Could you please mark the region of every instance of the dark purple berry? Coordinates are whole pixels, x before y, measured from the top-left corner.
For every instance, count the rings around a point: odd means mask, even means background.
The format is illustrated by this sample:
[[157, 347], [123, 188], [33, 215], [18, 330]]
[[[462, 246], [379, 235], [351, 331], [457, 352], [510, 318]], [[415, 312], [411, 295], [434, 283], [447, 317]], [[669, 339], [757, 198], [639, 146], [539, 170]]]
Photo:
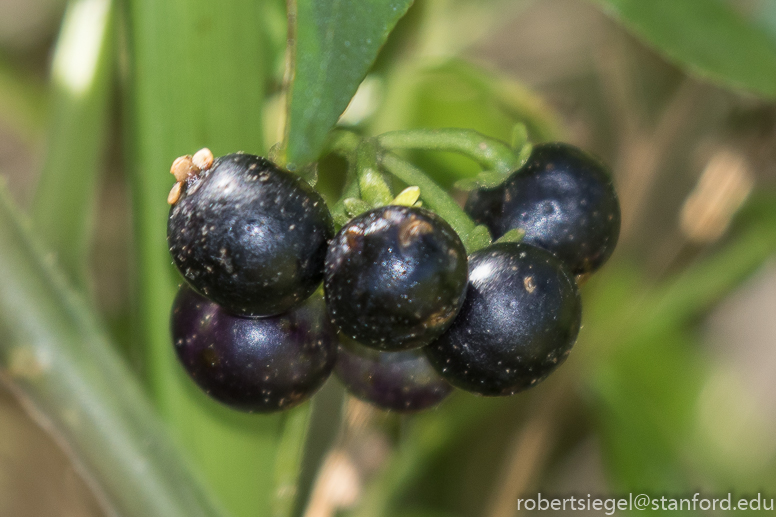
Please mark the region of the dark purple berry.
[[181, 193], [171, 208], [167, 227], [168, 243], [174, 262], [189, 284], [202, 294], [237, 315], [267, 316], [281, 313], [309, 297], [321, 282], [327, 243], [334, 233], [332, 218], [321, 196], [300, 177], [282, 170], [261, 157], [238, 153], [218, 158], [212, 167], [185, 180]]
[[511, 175], [503, 185], [495, 189], [483, 189], [472, 192], [466, 206], [467, 212], [478, 222], [489, 227], [495, 239], [512, 229], [522, 229], [526, 233], [522, 241], [552, 251], [565, 262], [574, 274], [590, 273], [602, 266], [611, 255], [617, 243], [620, 229], [620, 210], [618, 200], [609, 171], [601, 162], [576, 147], [561, 142], [536, 145], [527, 163]]
[[532, 386], [543, 379], [565, 360], [576, 339], [580, 327], [581, 303], [576, 285], [568, 269], [558, 258], [546, 251], [523, 243], [495, 243], [469, 256], [469, 285], [465, 303], [452, 325], [440, 338], [424, 349], [431, 363], [442, 376], [456, 387], [485, 395], [510, 395]]
[[504, 184], [494, 188], [481, 188], [473, 190], [469, 193], [465, 207], [465, 210], [476, 223], [485, 225], [490, 230], [492, 234], [502, 216], [504, 199]]
[[387, 351], [405, 350], [426, 345], [441, 334], [450, 324], [463, 303], [467, 281], [466, 253], [461, 240], [449, 224], [432, 212], [418, 207], [386, 206], [365, 213], [349, 221], [333, 239], [326, 257], [325, 285], [326, 303], [333, 321], [345, 335], [364, 345]]
[[310, 398], [330, 375], [336, 359], [337, 335], [328, 321], [322, 296], [314, 295], [301, 305], [279, 316], [258, 319], [234, 316], [184, 285], [180, 289], [173, 306], [171, 324], [174, 347], [180, 361], [193, 380], [211, 397], [238, 410], [263, 413], [291, 408]]
[[385, 409], [406, 412], [418, 411], [435, 406], [451, 393], [453, 387], [439, 376], [420, 349], [400, 352], [383, 352], [365, 347], [342, 337], [335, 369], [335, 373], [352, 395]]

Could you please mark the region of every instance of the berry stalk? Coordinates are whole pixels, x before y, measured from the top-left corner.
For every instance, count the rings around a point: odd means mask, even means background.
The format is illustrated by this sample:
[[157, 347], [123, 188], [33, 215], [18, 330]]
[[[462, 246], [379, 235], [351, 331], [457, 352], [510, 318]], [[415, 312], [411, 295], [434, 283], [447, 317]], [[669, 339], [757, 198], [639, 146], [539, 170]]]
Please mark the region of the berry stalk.
[[450, 196], [421, 170], [407, 162], [391, 152], [384, 152], [382, 155], [381, 164], [386, 170], [405, 183], [419, 187], [424, 205], [434, 211], [449, 223], [458, 234], [466, 247], [467, 253], [471, 253], [483, 245], [485, 240], [481, 230]]
[[422, 150], [455, 152], [467, 156], [478, 163], [485, 170], [493, 171], [502, 174], [507, 174], [515, 170], [520, 162], [519, 156], [507, 144], [470, 129], [447, 128], [443, 129], [421, 129], [394, 131], [385, 133], [376, 138], [381, 147], [391, 150], [409, 149]]

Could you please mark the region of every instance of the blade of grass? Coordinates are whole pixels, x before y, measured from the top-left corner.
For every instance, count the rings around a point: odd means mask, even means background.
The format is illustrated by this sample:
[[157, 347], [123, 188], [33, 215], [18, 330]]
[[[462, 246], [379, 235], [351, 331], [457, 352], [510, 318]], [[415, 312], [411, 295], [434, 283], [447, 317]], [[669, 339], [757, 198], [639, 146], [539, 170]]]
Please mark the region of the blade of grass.
[[224, 515], [213, 502], [207, 489], [191, 473], [186, 462], [172, 441], [136, 379], [122, 361], [82, 299], [71, 290], [61, 272], [55, 268], [31, 237], [32, 231], [12, 205], [4, 189], [0, 189], [0, 274], [4, 280], [0, 284], [0, 375], [37, 419], [61, 444], [84, 474], [108, 513], [130, 517], [213, 517]]
[[35, 227], [42, 240], [55, 252], [62, 267], [77, 286], [84, 288], [88, 279], [86, 260], [90, 246], [100, 165], [105, 148], [109, 92], [111, 84], [115, 32], [114, 13], [115, 9], [112, 0], [74, 0], [69, 3], [56, 45], [52, 69], [52, 90], [53, 102], [46, 154], [31, 212]]
[[207, 146], [218, 156], [240, 150], [263, 155], [261, 112], [264, 98], [267, 53], [261, 25], [263, 1], [247, 0], [219, 3], [202, 0], [160, 2], [156, 0], [130, 0], [127, 4], [129, 45], [132, 63], [127, 120], [131, 146], [128, 168], [132, 176], [139, 282], [137, 339], [146, 349], [148, 380], [155, 400], [165, 419], [202, 469], [211, 485], [234, 515], [252, 517], [269, 514], [279, 423], [278, 417], [237, 414], [217, 406], [196, 389], [178, 367], [169, 338], [168, 321], [170, 308], [180, 276], [173, 270], [166, 243], [167, 194], [174, 181], [167, 171], [175, 158]]

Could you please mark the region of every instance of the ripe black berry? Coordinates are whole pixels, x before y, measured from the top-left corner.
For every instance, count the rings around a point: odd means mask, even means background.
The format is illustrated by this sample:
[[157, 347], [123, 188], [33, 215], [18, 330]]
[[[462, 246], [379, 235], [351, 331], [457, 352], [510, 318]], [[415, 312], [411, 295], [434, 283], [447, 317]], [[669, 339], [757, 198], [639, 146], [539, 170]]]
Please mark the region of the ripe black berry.
[[172, 334], [175, 350], [181, 363], [195, 382], [213, 398], [236, 409], [251, 412], [269, 412], [291, 408], [309, 398], [328, 378], [336, 359], [336, 333], [328, 321], [323, 297], [315, 294], [303, 304], [279, 316], [257, 319], [234, 316], [184, 285], [180, 290], [174, 303], [171, 320]]
[[419, 411], [437, 405], [452, 391], [452, 386], [439, 376], [420, 349], [400, 352], [383, 352], [362, 346], [345, 338], [341, 338], [335, 373], [350, 393], [359, 398], [385, 409], [403, 412]]
[[561, 143], [537, 144], [525, 166], [513, 173], [503, 185], [495, 189], [483, 189], [473, 192], [465, 209], [476, 221], [489, 227], [494, 237], [498, 238], [510, 230], [519, 228], [525, 231], [524, 242], [549, 250], [559, 256], [575, 274], [590, 273], [599, 268], [611, 255], [617, 243], [620, 227], [620, 211], [618, 199], [609, 173], [605, 166], [588, 154], [573, 146]]
[[327, 305], [333, 321], [345, 335], [367, 346], [393, 351], [415, 348], [428, 344], [448, 327], [463, 303], [467, 281], [466, 253], [461, 240], [449, 224], [432, 212], [418, 207], [386, 206], [365, 213], [349, 221], [333, 239], [327, 253], [324, 285]]
[[465, 205], [465, 210], [475, 222], [487, 226], [494, 238], [501, 237], [494, 235], [498, 223], [502, 217], [504, 200], [504, 186], [503, 184], [495, 188], [479, 188], [470, 192]]
[[536, 384], [563, 362], [574, 343], [580, 327], [581, 303], [575, 282], [565, 266], [558, 258], [546, 251], [523, 243], [495, 243], [469, 256], [469, 285], [465, 303], [452, 325], [440, 338], [424, 349], [432, 364], [443, 377], [456, 387], [486, 395], [510, 395]]
[[171, 195], [172, 204], [167, 227], [168, 243], [174, 262], [189, 284], [202, 294], [237, 315], [267, 316], [281, 313], [308, 297], [316, 289], [323, 277], [323, 265], [327, 243], [334, 233], [332, 218], [321, 196], [300, 178], [257, 156], [239, 153], [218, 158], [210, 168], [183, 180], [180, 195]]

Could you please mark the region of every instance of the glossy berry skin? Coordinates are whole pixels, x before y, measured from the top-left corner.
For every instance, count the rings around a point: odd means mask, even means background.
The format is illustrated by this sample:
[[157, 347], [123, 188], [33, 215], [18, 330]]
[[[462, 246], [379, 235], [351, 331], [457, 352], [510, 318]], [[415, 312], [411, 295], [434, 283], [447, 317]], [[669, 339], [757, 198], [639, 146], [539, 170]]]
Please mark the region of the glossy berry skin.
[[427, 344], [440, 335], [450, 324], [463, 303], [467, 282], [467, 267], [466, 252], [460, 239], [448, 223], [432, 212], [418, 207], [385, 206], [364, 213], [348, 222], [333, 239], [327, 253], [324, 284], [327, 306], [332, 319], [342, 333], [360, 343], [380, 350], [395, 351], [416, 348]]
[[174, 348], [181, 363], [193, 380], [211, 397], [237, 410], [264, 413], [282, 410], [296, 406], [311, 397], [329, 376], [335, 363], [337, 346], [336, 333], [328, 321], [322, 296], [314, 295], [301, 305], [279, 316], [258, 319], [234, 316], [184, 285], [175, 299], [171, 319], [171, 325]]
[[574, 274], [590, 273], [601, 267], [611, 255], [617, 243], [620, 229], [620, 206], [610, 175], [606, 167], [590, 155], [571, 145], [560, 143], [536, 145], [526, 165], [513, 173], [500, 188], [474, 191], [467, 202], [466, 210], [477, 222], [487, 225], [496, 239], [510, 230], [518, 228], [525, 231], [524, 242], [549, 250], [565, 261]]
[[493, 244], [472, 254], [469, 259], [469, 285], [466, 302], [451, 327], [436, 341], [424, 349], [431, 363], [443, 377], [456, 387], [484, 395], [510, 395], [530, 387], [543, 379], [565, 360], [576, 339], [580, 327], [581, 303], [576, 285], [570, 272], [558, 258], [546, 251], [523, 243], [506, 242]]
[[452, 392], [453, 388], [434, 370], [421, 350], [413, 350], [398, 352], [382, 352], [363, 346], [342, 337], [334, 372], [351, 394], [380, 408], [402, 412], [412, 412], [430, 408], [438, 404]]
[[218, 158], [210, 169], [186, 181], [180, 198], [170, 209], [167, 231], [169, 249], [175, 264], [189, 284], [202, 294], [237, 315], [268, 316], [281, 313], [309, 297], [321, 282], [327, 243], [334, 233], [332, 218], [321, 196], [301, 178], [283, 170], [261, 157], [238, 153]]

